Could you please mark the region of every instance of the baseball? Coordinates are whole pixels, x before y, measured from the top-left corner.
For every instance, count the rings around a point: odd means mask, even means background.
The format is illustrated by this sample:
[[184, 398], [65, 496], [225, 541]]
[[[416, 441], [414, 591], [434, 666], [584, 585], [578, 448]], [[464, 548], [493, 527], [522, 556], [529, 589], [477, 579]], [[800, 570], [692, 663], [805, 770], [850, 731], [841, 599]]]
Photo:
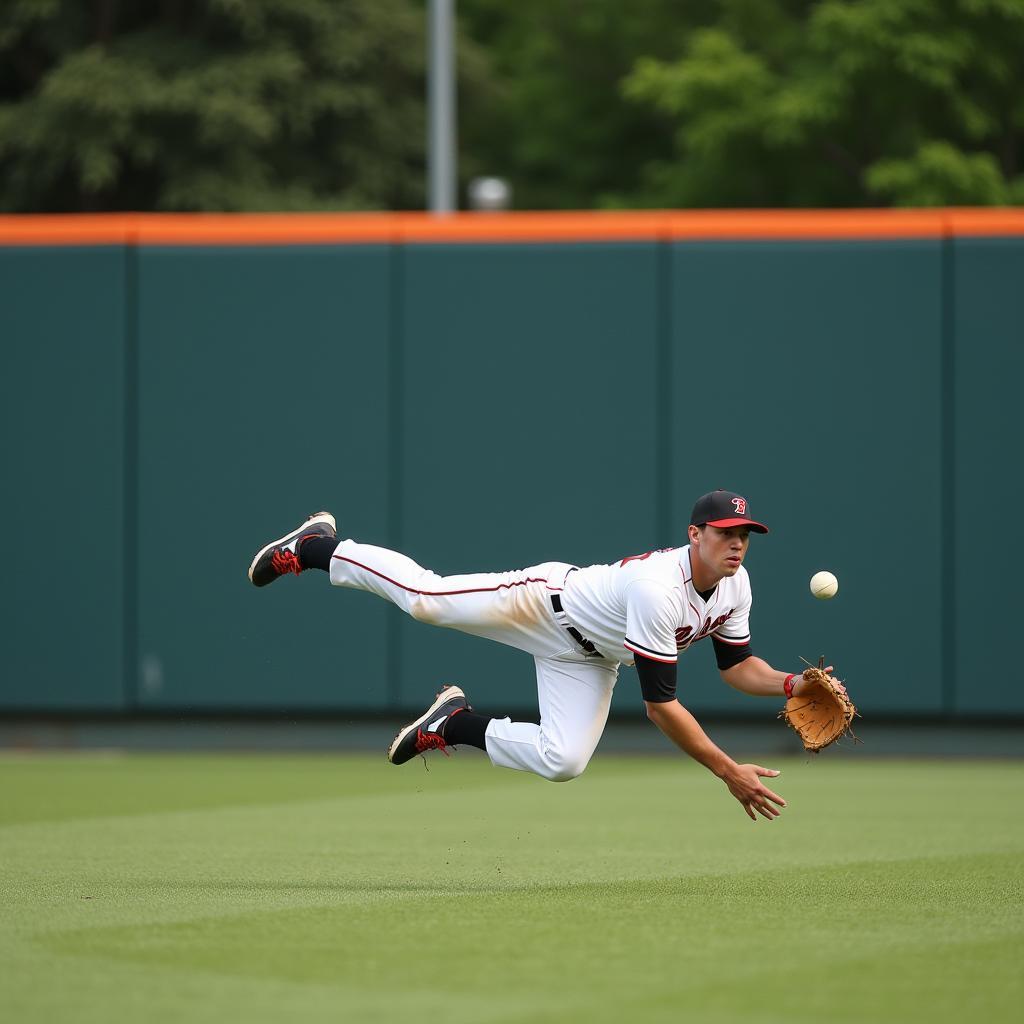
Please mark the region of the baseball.
[[829, 599], [835, 596], [838, 590], [838, 581], [835, 575], [828, 571], [822, 571], [817, 572], [813, 575], [810, 581], [810, 590], [815, 597], [822, 600]]

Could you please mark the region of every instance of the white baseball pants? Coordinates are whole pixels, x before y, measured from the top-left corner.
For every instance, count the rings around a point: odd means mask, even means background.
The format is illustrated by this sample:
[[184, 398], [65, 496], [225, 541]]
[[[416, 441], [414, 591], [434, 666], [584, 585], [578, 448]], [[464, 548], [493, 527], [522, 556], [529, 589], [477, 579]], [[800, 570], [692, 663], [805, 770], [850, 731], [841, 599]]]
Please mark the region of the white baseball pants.
[[392, 602], [419, 621], [485, 637], [534, 655], [541, 724], [511, 722], [509, 718], [491, 720], [486, 732], [487, 753], [494, 765], [528, 771], [554, 781], [566, 781], [579, 775], [586, 768], [605, 728], [619, 664], [609, 659], [588, 657], [554, 617], [550, 596], [560, 591], [571, 565], [553, 562], [508, 572], [439, 576], [398, 552], [345, 539], [336, 547], [330, 569], [331, 584], [369, 591]]

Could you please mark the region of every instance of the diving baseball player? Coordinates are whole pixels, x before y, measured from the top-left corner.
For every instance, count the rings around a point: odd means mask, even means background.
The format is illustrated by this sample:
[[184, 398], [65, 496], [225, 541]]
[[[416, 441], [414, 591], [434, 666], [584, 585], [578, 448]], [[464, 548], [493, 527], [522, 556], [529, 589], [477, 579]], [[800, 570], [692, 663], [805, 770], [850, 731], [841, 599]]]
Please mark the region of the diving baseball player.
[[786, 801], [761, 782], [780, 773], [756, 764], [738, 764], [710, 740], [691, 713], [676, 698], [677, 658], [692, 645], [710, 636], [724, 682], [751, 695], [783, 697], [801, 693], [801, 675], [777, 670], [752, 653], [749, 623], [752, 590], [743, 564], [751, 532], [768, 533], [767, 527], [749, 517], [746, 498], [720, 489], [696, 500], [688, 529], [689, 545], [628, 556], [612, 564], [581, 567], [554, 561], [508, 572], [439, 576], [401, 553], [347, 539], [338, 542], [333, 514], [317, 512], [297, 528], [261, 548], [249, 567], [249, 579], [262, 587], [284, 575], [314, 568], [328, 572], [333, 585], [365, 590], [385, 598], [420, 621], [488, 638], [524, 651], [534, 656], [540, 717], [539, 725], [490, 716], [474, 711], [459, 686], [445, 686], [424, 713], [399, 731], [387, 753], [388, 760], [399, 765], [422, 753], [467, 743], [485, 751], [494, 765], [528, 771], [554, 781], [570, 780], [584, 771], [604, 730], [620, 665], [635, 665], [648, 717], [676, 745], [719, 777], [753, 820], [778, 816]]

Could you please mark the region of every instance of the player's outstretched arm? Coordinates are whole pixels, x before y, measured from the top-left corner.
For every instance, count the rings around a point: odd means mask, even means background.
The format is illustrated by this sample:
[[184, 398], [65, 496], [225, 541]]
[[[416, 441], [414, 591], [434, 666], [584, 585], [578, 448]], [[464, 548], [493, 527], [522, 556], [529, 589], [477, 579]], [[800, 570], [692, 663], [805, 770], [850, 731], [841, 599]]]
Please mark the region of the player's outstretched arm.
[[[720, 671], [723, 680], [735, 689], [756, 696], [781, 697], [785, 695], [785, 680], [793, 679], [793, 695], [800, 696], [809, 687], [801, 672], [789, 674], [775, 669], [762, 659], [752, 655], [732, 667]], [[827, 666], [824, 670], [830, 674], [833, 670], [833, 666]], [[837, 684], [845, 693], [845, 687], [837, 680]]]
[[752, 820], [756, 821], [757, 813], [770, 820], [780, 814], [779, 807], [785, 807], [785, 800], [762, 784], [761, 778], [779, 776], [778, 771], [751, 764], [738, 764], [712, 742], [696, 720], [677, 700], [661, 702], [645, 702], [648, 718], [671, 740], [686, 753], [721, 778]]
[[784, 695], [784, 683], [789, 675], [774, 668], [761, 658], [755, 656], [751, 656], [720, 672], [724, 681], [733, 688], [750, 695], [780, 697]]

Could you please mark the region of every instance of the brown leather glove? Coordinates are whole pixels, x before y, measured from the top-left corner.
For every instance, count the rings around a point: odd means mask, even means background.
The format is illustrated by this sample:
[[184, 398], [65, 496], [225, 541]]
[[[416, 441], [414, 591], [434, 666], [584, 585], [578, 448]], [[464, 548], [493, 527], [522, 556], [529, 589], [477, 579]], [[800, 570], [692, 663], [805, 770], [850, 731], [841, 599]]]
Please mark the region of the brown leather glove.
[[823, 657], [817, 667], [808, 667], [802, 674], [803, 684], [798, 695], [791, 696], [779, 714], [799, 735], [806, 751], [816, 753], [849, 732], [856, 710], [840, 681], [825, 672]]

